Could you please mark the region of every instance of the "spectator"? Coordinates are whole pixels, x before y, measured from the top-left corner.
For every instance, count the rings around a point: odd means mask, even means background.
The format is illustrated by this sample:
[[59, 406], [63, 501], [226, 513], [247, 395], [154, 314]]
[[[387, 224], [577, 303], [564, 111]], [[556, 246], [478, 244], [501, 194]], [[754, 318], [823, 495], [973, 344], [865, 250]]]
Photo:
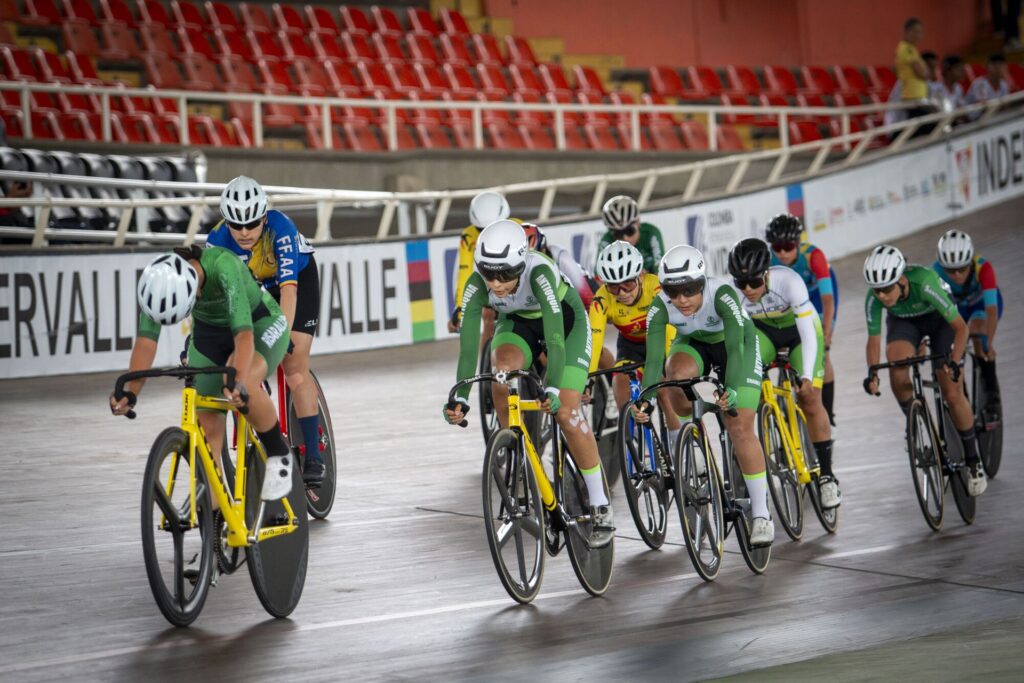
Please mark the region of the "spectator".
[[[1005, 56], [1000, 53], [990, 55], [987, 65], [988, 71], [986, 75], [976, 78], [971, 84], [966, 96], [966, 104], [974, 104], [1009, 95], [1008, 70]], [[970, 115], [972, 120], [979, 118], [982, 112], [978, 111]]]
[[[19, 207], [0, 207], [0, 226], [27, 227], [32, 227], [34, 223], [32, 216]], [[32, 184], [27, 181], [14, 180], [5, 186], [0, 185], [0, 197], [13, 198], [28, 198], [32, 196], [33, 192]], [[31, 238], [7, 237], [0, 239], [0, 244], [31, 244]]]
[[1005, 38], [1005, 47], [1009, 50], [1018, 50], [1022, 47], [1019, 38], [1019, 17], [1021, 6], [1021, 0], [1005, 0], [1005, 10], [1004, 6], [1004, 0], [990, 0], [994, 36], [998, 38]]
[[941, 104], [943, 111], [951, 111], [965, 105], [965, 96], [961, 82], [964, 77], [964, 63], [958, 55], [949, 55], [943, 59], [942, 68], [942, 75], [936, 95]]
[[[934, 52], [929, 51], [921, 54], [921, 59], [924, 63], [928, 73], [927, 84], [929, 98], [934, 99], [940, 83], [936, 78], [938, 58]], [[906, 120], [908, 116], [908, 109], [891, 109], [886, 111], [884, 119], [884, 125], [891, 125]], [[896, 103], [902, 101], [902, 82], [898, 80], [893, 87], [888, 98], [888, 103]]]
[[931, 109], [925, 104], [928, 94], [927, 82], [930, 77], [928, 68], [917, 49], [917, 45], [923, 37], [923, 23], [918, 19], [913, 17], [906, 20], [903, 27], [903, 38], [898, 44], [896, 50], [896, 70], [901, 90], [901, 102], [917, 102], [921, 105], [907, 109], [908, 118], [931, 114]]

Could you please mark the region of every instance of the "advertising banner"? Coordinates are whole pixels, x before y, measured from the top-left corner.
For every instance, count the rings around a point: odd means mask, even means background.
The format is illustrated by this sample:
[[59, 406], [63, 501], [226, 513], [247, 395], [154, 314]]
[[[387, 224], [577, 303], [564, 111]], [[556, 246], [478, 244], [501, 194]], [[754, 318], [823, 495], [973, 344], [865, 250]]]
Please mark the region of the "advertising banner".
[[954, 211], [969, 211], [985, 207], [1019, 195], [1024, 191], [1024, 119], [1019, 118], [1009, 124], [982, 131], [953, 141], [950, 150], [950, 167], [952, 171], [953, 207]]

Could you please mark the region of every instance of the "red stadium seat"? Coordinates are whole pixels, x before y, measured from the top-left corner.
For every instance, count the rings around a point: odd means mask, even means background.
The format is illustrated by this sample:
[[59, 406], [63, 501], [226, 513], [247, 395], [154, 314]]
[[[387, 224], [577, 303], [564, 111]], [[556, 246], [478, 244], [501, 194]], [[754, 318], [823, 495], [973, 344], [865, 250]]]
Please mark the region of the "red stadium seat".
[[[307, 148], [317, 150], [325, 149], [323, 137], [322, 123], [310, 121], [304, 124], [306, 135], [306, 144]], [[345, 144], [343, 138], [335, 127], [333, 125], [330, 130], [332, 149], [345, 149]]]
[[104, 22], [118, 22], [131, 27], [135, 26], [137, 22], [131, 8], [125, 0], [100, 0], [100, 5], [102, 17]]
[[452, 36], [447, 34], [442, 34], [439, 39], [444, 63], [467, 66], [474, 62], [465, 42], [465, 36], [461, 35]]
[[420, 88], [425, 92], [439, 96], [450, 89], [443, 73], [439, 70], [437, 66], [431, 64], [415, 63], [414, 68]]
[[[566, 93], [549, 92], [544, 94], [544, 99], [551, 104], [575, 104], [573, 95]], [[583, 123], [583, 116], [577, 111], [563, 111], [563, 118], [567, 125], [577, 127]]]
[[358, 89], [345, 93], [339, 92], [332, 80], [331, 76], [322, 64], [312, 59], [301, 57], [293, 61], [292, 67], [296, 75], [299, 88], [303, 95], [318, 96], [316, 97], [343, 95], [358, 96]]
[[262, 33], [250, 30], [245, 31], [244, 39], [252, 48], [252, 53], [257, 60], [261, 59], [279, 61], [285, 57], [286, 53], [276, 34], [272, 33]]
[[527, 65], [532, 67], [537, 64], [537, 60], [531, 47], [527, 40], [516, 36], [509, 35], [505, 37], [506, 50], [508, 54], [510, 63]]
[[366, 152], [382, 151], [383, 148], [380, 141], [371, 127], [367, 124], [362, 124], [355, 122], [346, 122], [343, 126], [348, 146], [355, 151]]
[[401, 94], [413, 92], [417, 92], [420, 90], [419, 81], [412, 68], [406, 64], [386, 63], [384, 67], [386, 73], [392, 90]]
[[276, 30], [274, 25], [263, 6], [259, 4], [242, 2], [238, 6], [238, 14], [240, 18], [240, 24], [243, 29], [253, 31], [259, 33], [272, 33]]
[[156, 24], [140, 24], [137, 30], [141, 41], [143, 53], [160, 53], [168, 56], [177, 55], [179, 51], [171, 38], [171, 34], [162, 25]]
[[426, 149], [451, 149], [453, 145], [452, 141], [441, 125], [422, 122], [415, 125], [419, 146]]
[[544, 89], [550, 92], [563, 92], [571, 94], [573, 90], [561, 66], [557, 64], [542, 63], [538, 66], [538, 70]]
[[22, 118], [22, 111], [18, 109], [8, 109], [4, 108], [0, 110], [0, 117], [3, 121], [6, 135], [11, 138], [20, 138], [24, 137]]
[[446, 8], [441, 8], [440, 13], [440, 18], [446, 34], [462, 36], [469, 34], [470, 30], [466, 21], [461, 13], [457, 10]]
[[239, 146], [247, 148], [251, 148], [254, 146], [251, 122], [241, 120], [233, 117], [230, 121], [230, 125], [235, 137], [238, 141]]
[[603, 96], [607, 95], [605, 87], [596, 72], [592, 67], [579, 65], [574, 65], [573, 72], [576, 80], [577, 88], [581, 91], [596, 94]]
[[375, 27], [377, 33], [384, 33], [403, 34], [405, 30], [395, 13], [389, 8], [374, 5], [371, 9]]
[[491, 93], [506, 97], [510, 94], [511, 89], [504, 74], [499, 66], [491, 65], [481, 63], [477, 65], [477, 73], [484, 92]]
[[322, 7], [314, 7], [310, 5], [305, 5], [305, 12], [308, 22], [313, 31], [319, 34], [330, 36], [335, 39], [339, 36], [341, 32], [335, 19], [331, 12]]
[[480, 64], [485, 64], [493, 66], [501, 66], [504, 62], [501, 52], [495, 37], [491, 34], [472, 34], [471, 40], [476, 56], [476, 62]]
[[[605, 125], [610, 125], [617, 119], [617, 115], [607, 111], [584, 111], [582, 117], [584, 124]], [[598, 95], [581, 92], [575, 95], [576, 101], [581, 104], [594, 105], [604, 104], [604, 99]]]
[[407, 60], [401, 46], [400, 34], [388, 33], [377, 33], [372, 36], [372, 41], [376, 54], [377, 60], [383, 63], [387, 63], [404, 64]]
[[602, 151], [616, 151], [622, 149], [623, 147], [612, 133], [611, 126], [606, 123], [588, 123], [584, 125], [584, 134], [589, 148]]
[[803, 79], [809, 90], [820, 93], [824, 95], [831, 95], [839, 90], [839, 85], [835, 77], [826, 69], [820, 66], [803, 66], [801, 72]]
[[168, 30], [173, 29], [175, 24], [170, 14], [165, 6], [157, 0], [138, 0], [137, 4], [140, 23], [156, 24]]
[[332, 35], [324, 33], [314, 32], [310, 34], [310, 41], [317, 58], [327, 61], [332, 61], [339, 62], [346, 61], [346, 56], [339, 44], [336, 37]]
[[181, 74], [173, 61], [167, 55], [158, 53], [151, 53], [144, 56], [143, 60], [145, 67], [148, 84], [160, 89], [184, 89], [184, 83]]
[[457, 149], [475, 149], [475, 143], [474, 134], [471, 122], [460, 120], [449, 122], [449, 127]]
[[194, 4], [187, 0], [171, 0], [170, 4], [171, 8], [171, 12], [178, 27], [191, 30], [207, 30], [207, 22], [200, 9]]
[[68, 69], [75, 83], [82, 85], [104, 85], [103, 81], [99, 76], [92, 62], [87, 56], [78, 54], [70, 50], [64, 54], [68, 64]]
[[368, 34], [347, 31], [342, 34], [342, 44], [347, 61], [355, 63], [361, 63], [376, 62], [377, 56], [372, 48]]
[[455, 64], [447, 61], [443, 64], [442, 69], [448, 81], [450, 90], [457, 95], [472, 96], [476, 94], [478, 87], [471, 72], [467, 66]]
[[[440, 125], [444, 117], [444, 111], [440, 109], [424, 108], [411, 109], [406, 116], [411, 124], [427, 123]], [[412, 91], [402, 96], [412, 102], [428, 101], [433, 102], [440, 100], [440, 94], [427, 93]]]
[[[545, 126], [550, 127], [553, 122], [553, 117], [551, 113], [541, 110], [515, 111], [515, 119], [517, 124], [522, 124], [534, 126]], [[513, 100], [518, 103], [533, 104], [538, 104], [542, 102], [540, 95], [536, 93], [515, 92], [513, 96]], [[491, 112], [490, 116], [499, 116], [504, 117], [507, 121], [507, 114], [504, 112]]]
[[437, 36], [441, 31], [434, 19], [426, 9], [411, 7], [407, 9], [410, 28], [415, 32], [431, 36]]
[[253, 51], [252, 45], [248, 39], [240, 33], [236, 31], [223, 31], [218, 29], [213, 32], [214, 38], [214, 46], [215, 54], [222, 57], [232, 55], [240, 57], [245, 60], [251, 62], [255, 62], [255, 55]]
[[443, 61], [434, 46], [432, 38], [424, 35], [412, 33], [408, 33], [405, 37], [407, 46], [412, 60], [417, 63], [434, 64], [439, 64]]
[[54, 0], [23, 0], [24, 12], [18, 21], [26, 26], [34, 27], [51, 26], [60, 26], [63, 21], [61, 14]]
[[679, 128], [674, 125], [667, 125], [662, 122], [649, 126], [649, 133], [651, 137], [653, 149], [660, 151], [680, 151], [686, 149], [679, 135]]
[[786, 95], [793, 95], [802, 90], [796, 78], [789, 68], [782, 66], [765, 65], [764, 69], [765, 77], [769, 92]]
[[789, 143], [793, 145], [811, 142], [823, 139], [818, 124], [812, 121], [790, 121], [788, 126], [789, 132]]
[[351, 33], [359, 33], [367, 35], [375, 31], [360, 8], [345, 5], [340, 8], [340, 14], [342, 21], [341, 25], [344, 30]]
[[72, 75], [57, 54], [40, 48], [30, 48], [29, 51], [35, 63], [37, 72], [40, 76], [41, 81], [53, 83], [71, 83], [75, 80]]
[[[238, 56], [229, 55], [221, 58], [220, 63], [221, 71], [224, 75], [224, 80], [227, 86], [227, 90], [234, 92], [258, 92], [261, 87], [249, 62]], [[245, 117], [251, 116], [251, 106], [250, 114]]]
[[[825, 107], [829, 106], [821, 94], [813, 93], [802, 93], [797, 95], [797, 105], [801, 107]], [[828, 115], [818, 114], [811, 114], [794, 117], [794, 120], [798, 120], [813, 121], [820, 124], [825, 124], [829, 119]]]
[[[501, 108], [499, 109], [486, 109], [482, 110], [481, 119], [485, 125], [490, 123], [511, 124], [512, 117], [508, 109]], [[501, 103], [506, 101], [506, 97], [496, 94], [477, 93], [475, 99], [482, 102], [494, 102]]]
[[[660, 112], [654, 113], [646, 113], [642, 114], [642, 119], [649, 125], [653, 125], [661, 123], [675, 125], [676, 120], [673, 114]], [[643, 103], [647, 105], [665, 105], [666, 103], [663, 97], [659, 95], [651, 93], [643, 93], [642, 96]]]
[[549, 132], [546, 128], [541, 126], [528, 124], [519, 124], [517, 127], [523, 142], [526, 149], [533, 150], [552, 150], [556, 148], [556, 144], [553, 132]]
[[210, 91], [221, 89], [222, 80], [212, 61], [202, 54], [194, 53], [181, 55], [181, 62], [185, 75], [187, 89], [193, 90]]
[[[0, 22], [16, 22], [22, 17], [22, 12], [20, 11], [16, 0], [0, 0]], [[79, 3], [85, 0], [77, 0]]]
[[302, 14], [298, 8], [289, 3], [273, 3], [272, 10], [277, 30], [298, 35], [307, 35], [311, 30], [304, 19]]
[[384, 91], [391, 91], [391, 84], [382, 64], [361, 62], [357, 66], [357, 72], [360, 78], [362, 86], [366, 91], [377, 89]]
[[328, 61], [323, 64], [324, 70], [328, 77], [333, 88], [338, 95], [348, 97], [359, 97], [362, 89], [349, 64]]
[[718, 124], [716, 138], [718, 150], [723, 151], [734, 151], [741, 152], [746, 149], [738, 132], [734, 126], [727, 124]]
[[[64, 15], [68, 21], [76, 21], [89, 24], [91, 26], [95, 27], [99, 25], [99, 19], [92, 4], [87, 0], [63, 0]], [[15, 12], [14, 16], [0, 16], [0, 20], [14, 21], [15, 22], [21, 19], [20, 13], [16, 11], [17, 6], [15, 0], [9, 0], [11, 6], [15, 7]]]
[[94, 119], [82, 112], [69, 112], [59, 114], [57, 118], [63, 139], [77, 141], [98, 141], [101, 135], [100, 118], [97, 114]]
[[204, 4], [209, 26], [215, 29], [227, 32], [241, 32], [244, 28], [230, 5], [223, 2], [214, 2], [209, 0]]
[[718, 74], [708, 66], [689, 66], [686, 71], [691, 87], [688, 91], [684, 91], [684, 95], [689, 99], [702, 100], [715, 100], [722, 94], [724, 88]]
[[[758, 117], [753, 114], [740, 114], [728, 113], [719, 117], [719, 121], [730, 124], [754, 125]], [[750, 103], [746, 96], [742, 95], [723, 93], [720, 97], [720, 101], [723, 106], [733, 106], [740, 107], [749, 106]]]
[[283, 46], [287, 59], [293, 61], [301, 58], [310, 59], [316, 58], [317, 53], [306, 39], [305, 34], [291, 33], [284, 31], [279, 31], [278, 36], [279, 40]]
[[544, 92], [545, 89], [532, 66], [523, 64], [512, 63], [509, 68], [509, 71], [515, 91], [526, 93], [537, 93]]
[[32, 134], [34, 138], [50, 140], [54, 140], [63, 141], [65, 137], [58, 120], [57, 114], [52, 111], [40, 111], [36, 110], [30, 112], [32, 124]]
[[212, 136], [215, 141], [214, 144], [218, 146], [240, 146], [240, 141], [235, 129], [229, 126], [219, 119], [215, 118], [210, 118], [210, 124], [212, 127]]
[[705, 150], [709, 148], [708, 137], [703, 125], [699, 121], [693, 120], [684, 120], [679, 127], [686, 148], [692, 150]]
[[101, 48], [99, 56], [106, 59], [119, 60], [134, 59], [140, 55], [141, 51], [136, 40], [134, 32], [124, 24], [115, 22], [108, 22], [101, 25], [102, 44], [106, 46]]
[[757, 94], [762, 90], [762, 86], [753, 70], [745, 66], [728, 65], [726, 68], [726, 73], [728, 81], [728, 87], [736, 94], [742, 94], [748, 96], [752, 96]]
[[15, 45], [16, 43], [14, 36], [13, 36], [5, 23], [0, 22], [0, 45]]
[[870, 87], [858, 68], [848, 65], [838, 65], [833, 67], [839, 87], [843, 91], [850, 93], [863, 93], [868, 91]]
[[867, 66], [868, 77], [873, 91], [885, 97], [890, 93], [897, 80], [895, 73], [891, 67], [882, 65]]
[[[33, 54], [29, 49], [5, 46], [1, 46], [0, 51], [0, 61], [4, 66], [10, 80], [34, 83], [41, 82], [43, 78]], [[36, 92], [31, 95], [31, 109], [36, 110], [56, 111], [58, 107], [58, 102], [51, 93], [43, 92]], [[20, 94], [12, 91], [5, 91], [5, 95], [10, 98], [10, 105], [17, 108], [21, 106]]]
[[[448, 125], [452, 127], [457, 141], [459, 132], [454, 130], [459, 124], [470, 124], [472, 120], [472, 115], [470, 109], [460, 109], [452, 108], [443, 110], [442, 114]], [[474, 93], [470, 94], [454, 94], [450, 91], [442, 94], [441, 99], [448, 102], [461, 102], [476, 101], [478, 96]]]
[[651, 92], [662, 97], [679, 97], [683, 95], [686, 87], [681, 76], [674, 68], [666, 66], [651, 66], [649, 69], [649, 76]]
[[86, 24], [75, 22], [66, 22], [62, 28], [64, 48], [72, 51], [78, 55], [91, 58], [99, 56], [100, 48], [96, 36], [90, 27]]
[[210, 42], [206, 32], [198, 29], [193, 29], [181, 27], [178, 30], [178, 39], [184, 53], [194, 53], [201, 54], [209, 59], [214, 59], [216, 54], [213, 47]]
[[503, 150], [516, 149], [523, 149], [525, 145], [522, 135], [519, 130], [507, 124], [491, 123], [485, 127], [486, 136], [490, 141], [490, 146], [495, 149]]
[[275, 60], [259, 59], [257, 63], [257, 73], [262, 81], [263, 90], [268, 93], [283, 94], [298, 93], [298, 85], [286, 68], [281, 62]]

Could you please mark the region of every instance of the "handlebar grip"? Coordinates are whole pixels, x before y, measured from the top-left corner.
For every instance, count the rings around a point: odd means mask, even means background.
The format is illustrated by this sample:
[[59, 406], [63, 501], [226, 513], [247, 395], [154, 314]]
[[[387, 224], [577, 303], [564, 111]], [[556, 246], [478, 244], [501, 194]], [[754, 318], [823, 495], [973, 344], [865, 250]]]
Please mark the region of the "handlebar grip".
[[729, 416], [734, 418], [738, 416], [738, 412], [735, 408], [731, 408], [726, 411]]
[[[464, 417], [469, 411], [469, 406], [454, 400], [454, 391], [445, 407], [449, 410], [454, 410], [458, 407], [462, 407]], [[464, 419], [461, 422], [457, 423], [459, 427], [465, 428], [469, 425], [468, 420]]]
[[459, 423], [458, 422], [458, 426], [464, 428], [468, 427], [468, 420], [464, 419]]
[[[229, 366], [226, 370], [225, 388], [229, 391], [234, 392], [236, 384], [235, 381], [237, 370]], [[248, 415], [248, 408], [247, 404], [249, 400], [249, 394], [247, 389], [242, 385], [239, 392], [243, 405], [237, 408], [238, 412], [243, 415]]]
[[134, 420], [137, 416], [134, 410], [130, 410], [124, 415], [129, 419]]

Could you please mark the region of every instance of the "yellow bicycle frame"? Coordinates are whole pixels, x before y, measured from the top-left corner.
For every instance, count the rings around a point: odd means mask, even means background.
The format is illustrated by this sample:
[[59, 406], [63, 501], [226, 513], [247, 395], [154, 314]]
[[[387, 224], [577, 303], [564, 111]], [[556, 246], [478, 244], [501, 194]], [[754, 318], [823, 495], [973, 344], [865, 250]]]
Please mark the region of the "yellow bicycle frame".
[[[763, 402], [770, 407], [776, 418], [780, 427], [784, 448], [798, 477], [798, 483], [807, 485], [812, 479], [812, 472], [807, 466], [804, 454], [804, 447], [798, 426], [798, 417], [806, 421], [805, 415], [798, 405], [793, 395], [793, 387], [791, 382], [784, 373], [781, 378], [781, 386], [777, 386], [766, 374], [761, 385]], [[777, 397], [786, 398], [786, 415], [784, 416]], [[821, 469], [816, 466], [813, 473], [817, 473]]]
[[[519, 432], [522, 436], [526, 452], [534, 473], [545, 509], [551, 511], [555, 510], [557, 503], [554, 491], [545, 471], [527, 430], [523, 426], [522, 411], [541, 411], [541, 402], [537, 400], [529, 400], [521, 399], [517, 393], [511, 391], [508, 396], [509, 428]], [[561, 463], [557, 462], [557, 466], [561, 467]]]
[[[298, 528], [297, 520], [287, 497], [281, 500], [288, 518], [284, 524], [260, 528], [258, 534], [251, 536], [245, 522], [245, 513], [248, 445], [253, 446], [258, 456], [265, 460], [267, 456], [260, 441], [244, 416], [237, 414], [236, 425], [236, 443], [244, 445], [238, 450], [235, 472], [234, 491], [229, 495], [197, 419], [197, 409], [207, 409], [226, 413], [232, 410], [231, 404], [225, 399], [199, 395], [195, 387], [183, 388], [182, 402], [181, 429], [188, 435], [189, 445], [190, 490], [189, 497], [191, 514], [190, 526], [194, 528], [198, 523], [195, 500], [196, 492], [195, 470], [197, 454], [202, 463], [211, 492], [225, 521], [228, 532], [227, 542], [230, 547], [244, 547], [276, 536], [291, 533]], [[175, 459], [170, 469], [167, 491], [168, 497], [172, 496], [178, 460]], [[161, 527], [165, 520], [161, 517]]]

